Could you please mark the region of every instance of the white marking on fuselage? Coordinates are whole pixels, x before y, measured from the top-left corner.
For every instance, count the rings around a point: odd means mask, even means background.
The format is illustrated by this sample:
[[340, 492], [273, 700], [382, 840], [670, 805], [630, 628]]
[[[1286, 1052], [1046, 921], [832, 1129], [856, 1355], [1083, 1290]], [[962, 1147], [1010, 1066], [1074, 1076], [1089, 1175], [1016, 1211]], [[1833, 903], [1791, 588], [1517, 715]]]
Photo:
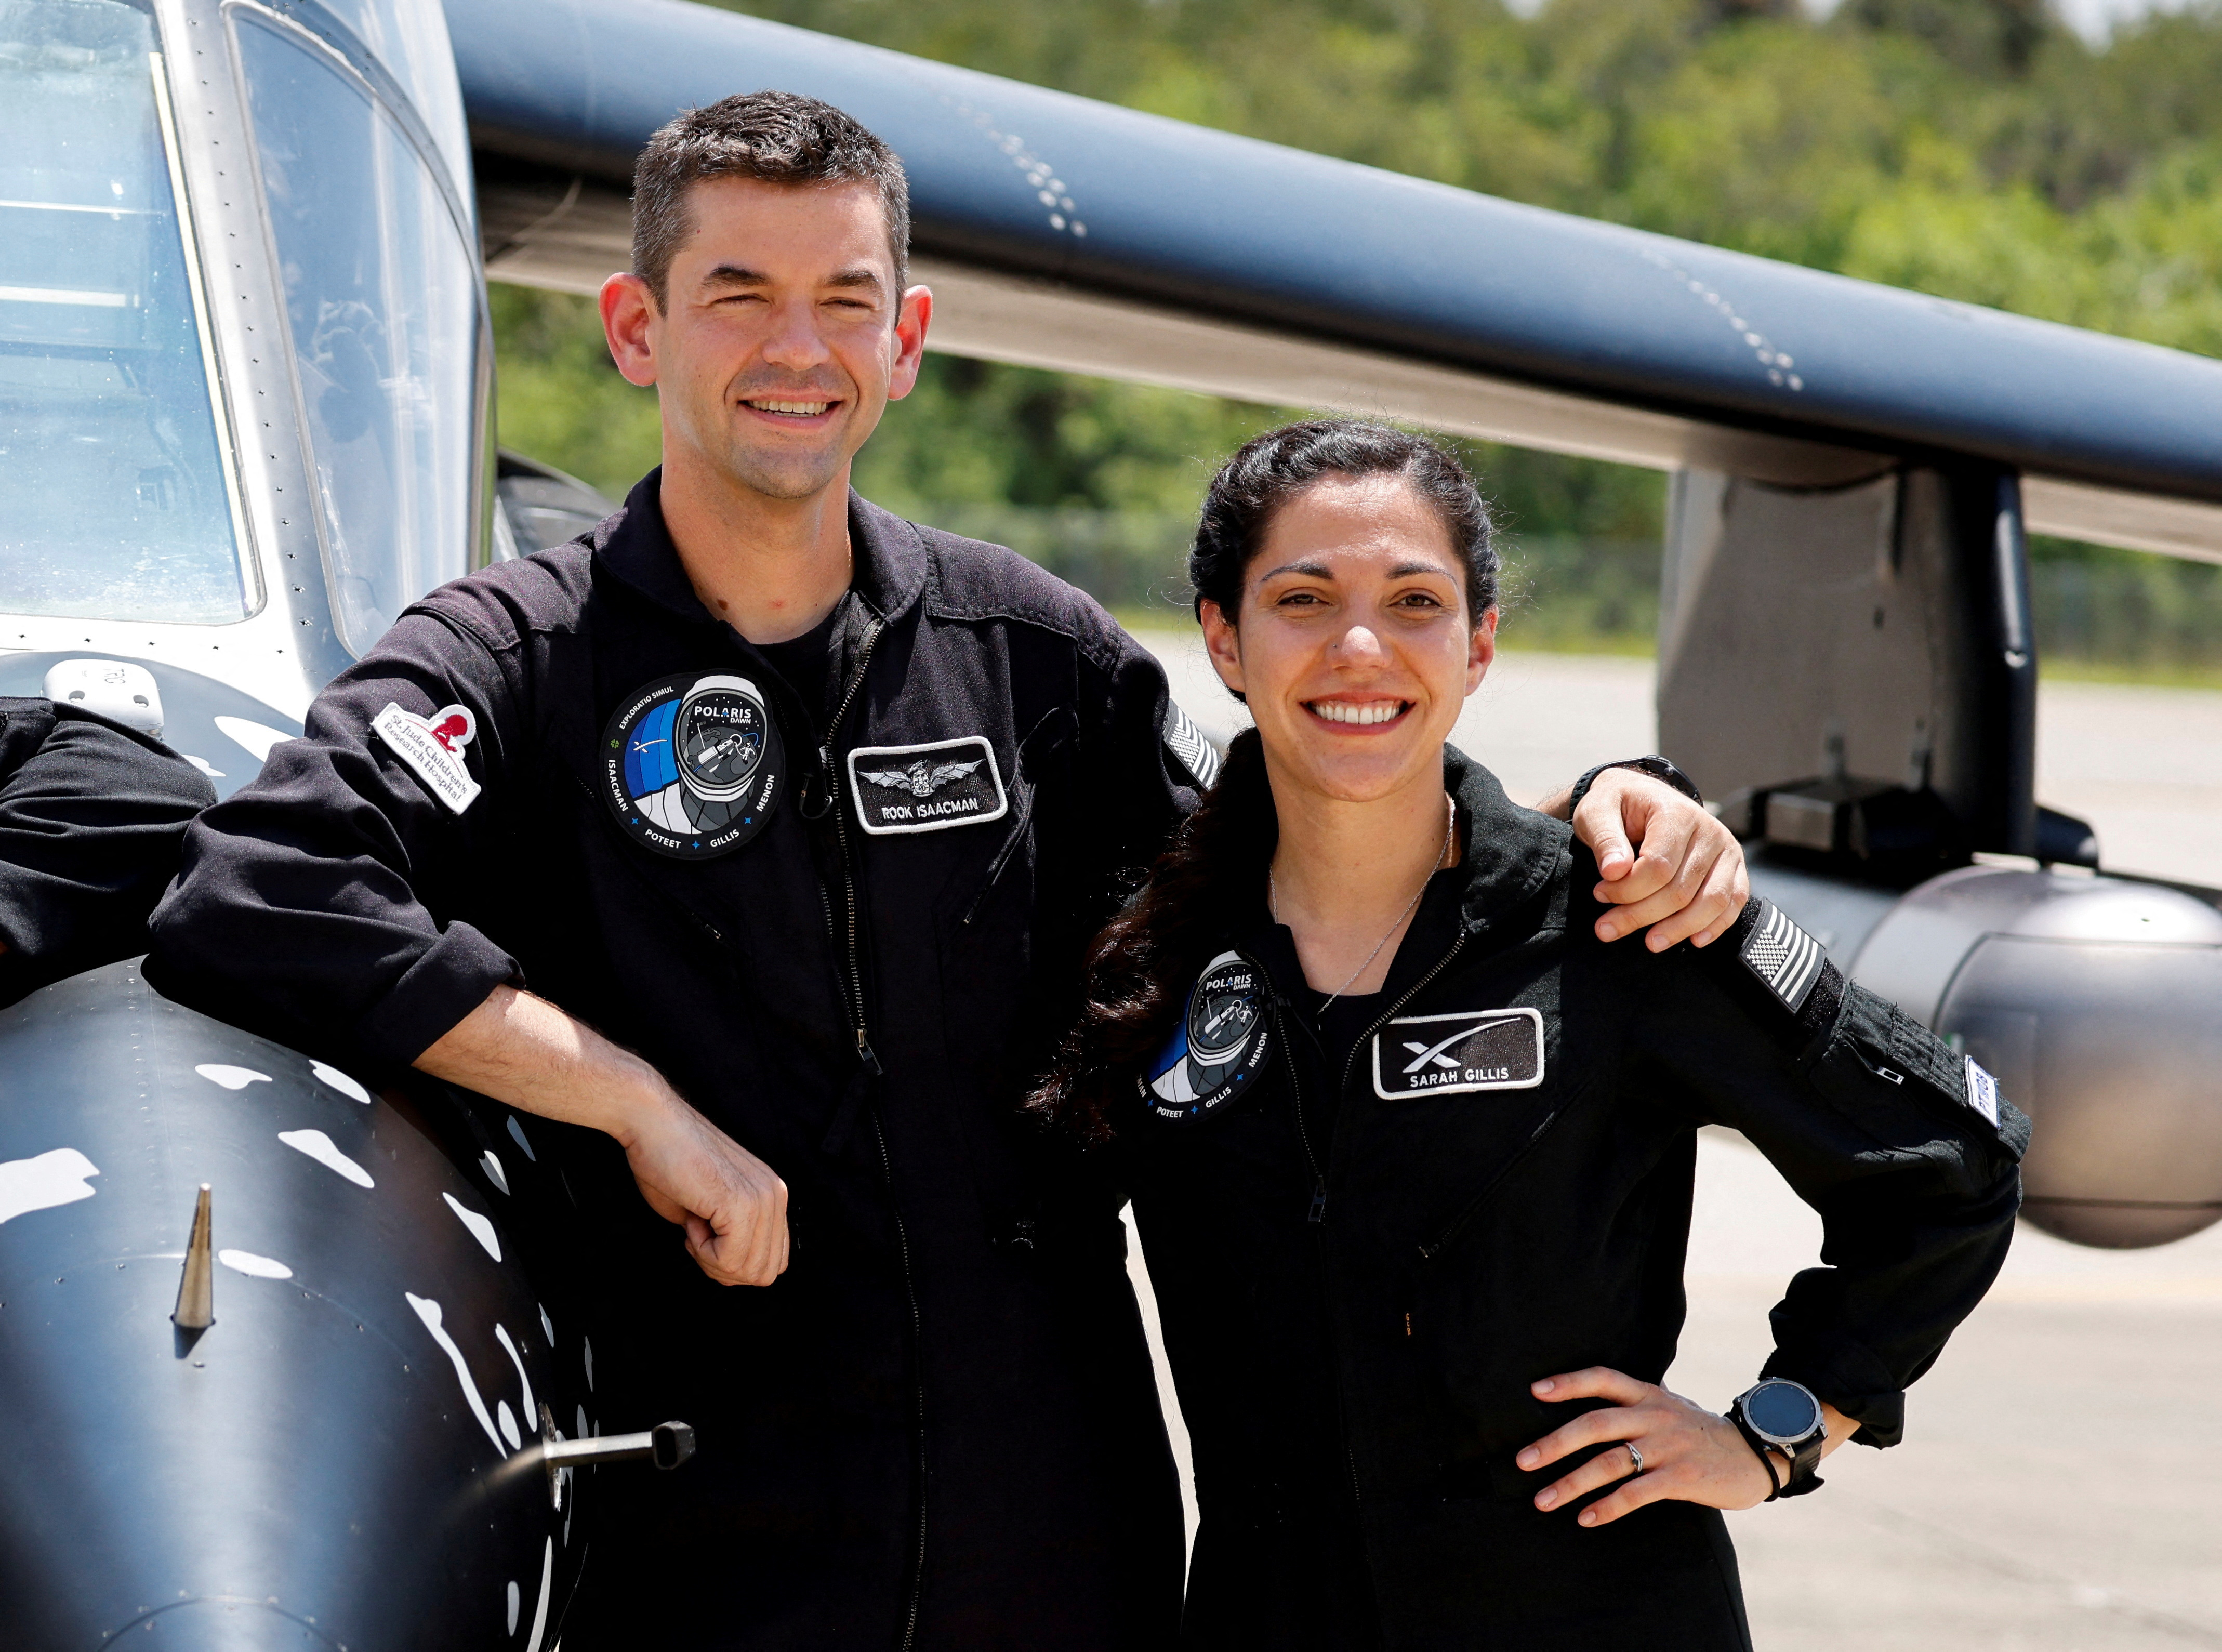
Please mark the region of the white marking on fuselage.
[[530, 1161], [537, 1162], [537, 1154], [532, 1148], [518, 1120], [512, 1115], [507, 1120], [507, 1131]]
[[220, 731], [260, 762], [267, 761], [269, 751], [277, 744], [296, 738], [281, 731], [249, 719], [227, 715], [217, 715], [212, 719]]
[[286, 1265], [273, 1259], [238, 1249], [224, 1249], [217, 1253], [217, 1259], [228, 1267], [251, 1277], [275, 1279], [286, 1279], [293, 1277], [292, 1270]]
[[526, 1652], [539, 1652], [548, 1618], [555, 1548], [554, 1540], [551, 1536], [546, 1542], [543, 1555], [543, 1564], [538, 1599]]
[[591, 1391], [594, 1389], [593, 1359], [590, 1339], [582, 1338], [583, 1360], [585, 1373]]
[[505, 1171], [497, 1155], [488, 1149], [482, 1153], [480, 1162], [496, 1188], [505, 1195], [509, 1194], [510, 1190]]
[[521, 1448], [522, 1439], [515, 1416], [505, 1399], [497, 1401], [497, 1419], [501, 1435], [507, 1442], [512, 1450]]
[[530, 1384], [519, 1351], [504, 1327], [498, 1323], [494, 1327], [495, 1336], [515, 1365], [521, 1384], [523, 1412], [529, 1426], [537, 1422], [538, 1413]]
[[348, 1074], [323, 1062], [312, 1060], [311, 1065], [315, 1076], [327, 1085], [340, 1091], [359, 1103], [368, 1105], [372, 1099], [366, 1088]]
[[551, 1349], [555, 1347], [556, 1340], [551, 1321], [543, 1306], [536, 1303], [544, 1336]]
[[33, 1211], [61, 1206], [93, 1197], [97, 1190], [87, 1184], [87, 1178], [101, 1174], [97, 1168], [78, 1149], [63, 1147], [22, 1159], [0, 1162], [0, 1223]]
[[182, 753], [189, 763], [208, 778], [226, 778], [224, 771], [214, 768], [207, 760], [190, 753]]
[[443, 1310], [436, 1300], [423, 1298], [405, 1291], [405, 1297], [451, 1362], [472, 1413], [496, 1448], [505, 1458], [507, 1454], [464, 1359], [452, 1338], [443, 1329]]
[[520, 1592], [518, 1583], [512, 1580], [506, 1584], [506, 1633], [513, 1636], [518, 1628], [520, 1607]]
[[238, 1091], [256, 1082], [273, 1083], [271, 1076], [252, 1069], [222, 1064], [202, 1064], [193, 1068], [197, 1074], [229, 1090]]
[[499, 1263], [501, 1259], [501, 1253], [495, 1228], [489, 1218], [464, 1206], [451, 1195], [443, 1193], [442, 1197], [493, 1259]]
[[370, 1173], [338, 1148], [323, 1131], [312, 1128], [278, 1133], [281, 1141], [366, 1190], [375, 1186]]

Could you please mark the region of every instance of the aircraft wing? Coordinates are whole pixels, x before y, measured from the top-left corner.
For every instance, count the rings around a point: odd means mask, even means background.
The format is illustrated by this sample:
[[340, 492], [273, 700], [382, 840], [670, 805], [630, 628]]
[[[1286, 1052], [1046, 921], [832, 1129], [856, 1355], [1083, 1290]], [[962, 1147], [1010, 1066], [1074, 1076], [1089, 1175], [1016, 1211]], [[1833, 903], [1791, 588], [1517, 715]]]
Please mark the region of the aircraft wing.
[[899, 150], [912, 178], [919, 275], [937, 289], [936, 345], [953, 352], [1280, 402], [1348, 406], [1493, 439], [1666, 468], [1697, 466], [1783, 485], [1833, 485], [1880, 473], [1909, 450], [1991, 462], [2021, 472], [2031, 529], [2222, 559], [2222, 362], [1476, 194], [677, 0], [449, 0], [448, 12], [474, 146], [489, 275], [585, 292], [626, 262], [626, 185], [638, 147], [675, 111], [767, 85], [820, 96], [855, 114]]

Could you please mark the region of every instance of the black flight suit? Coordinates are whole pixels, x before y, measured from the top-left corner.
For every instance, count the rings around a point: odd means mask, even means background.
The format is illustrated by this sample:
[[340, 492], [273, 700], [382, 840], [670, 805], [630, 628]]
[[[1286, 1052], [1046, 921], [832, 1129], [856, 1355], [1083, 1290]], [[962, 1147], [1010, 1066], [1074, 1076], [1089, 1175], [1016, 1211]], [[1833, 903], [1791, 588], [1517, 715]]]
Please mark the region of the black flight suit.
[[81, 709], [38, 698], [0, 698], [0, 1006], [15, 1002], [39, 986], [144, 951], [146, 918], [174, 873], [186, 824], [215, 797], [208, 781], [160, 742]]
[[1748, 1648], [1734, 1556], [1719, 1513], [1665, 1501], [1593, 1530], [1574, 1524], [1579, 1503], [1543, 1514], [1529, 1499], [1572, 1464], [1522, 1473], [1514, 1454], [1587, 1407], [1533, 1398], [1533, 1379], [1600, 1364], [1657, 1383], [1675, 1357], [1698, 1126], [1716, 1121], [1741, 1129], [1824, 1217], [1823, 1266], [1798, 1274], [1774, 1313], [1770, 1372], [1795, 1379], [1864, 1425], [1857, 1439], [1885, 1446], [1900, 1437], [1904, 1387], [1926, 1369], [1996, 1275], [2012, 1234], [2027, 1123], [1939, 1041], [1880, 999], [1822, 968], [1794, 1014], [1742, 959], [1768, 908], [1753, 901], [1736, 930], [1702, 952], [1597, 941], [1594, 864], [1561, 824], [1510, 804], [1492, 776], [1453, 751], [1447, 760], [1465, 845], [1461, 864], [1436, 875], [1389, 974], [1371, 1030], [1335, 1065], [1314, 1037], [1293, 941], [1257, 901], [1254, 924], [1222, 938], [1263, 976], [1266, 1059], [1222, 1107], [1135, 1102], [1116, 1128], [1192, 1448], [1201, 1513], [1183, 1643], [1209, 1649]]
[[[166, 991], [303, 1047], [389, 1066], [410, 1062], [504, 982], [520, 982], [653, 1062], [692, 1102], [789, 1184], [794, 1243], [788, 1272], [767, 1290], [713, 1285], [643, 1201], [612, 1143], [587, 1130], [548, 1126], [583, 1215], [602, 1413], [614, 1429], [681, 1416], [699, 1429], [700, 1454], [683, 1473], [596, 1488], [638, 1501], [596, 1530], [579, 1608], [608, 1622], [565, 1627], [575, 1644], [745, 1649], [1145, 1649], [1171, 1641], [1183, 1563], [1178, 1497], [1108, 1180], [1017, 1122], [1022, 1081], [1072, 1014], [1079, 952], [1196, 795], [1164, 744], [1170, 703], [1163, 672], [1093, 601], [1009, 551], [918, 527], [851, 498], [855, 578], [833, 629], [823, 702], [805, 705], [756, 649], [700, 606], [663, 525], [656, 473], [582, 540], [482, 571], [430, 594], [314, 703], [303, 738], [275, 747], [257, 781], [204, 817], [156, 924], [152, 978]], [[735, 675], [763, 687], [786, 743], [791, 780], [759, 836], [719, 858], [679, 859], [653, 851], [606, 807], [603, 760], [612, 716], [673, 674]], [[368, 728], [390, 702], [427, 719], [459, 705], [475, 723], [464, 757], [481, 793], [455, 813]]]

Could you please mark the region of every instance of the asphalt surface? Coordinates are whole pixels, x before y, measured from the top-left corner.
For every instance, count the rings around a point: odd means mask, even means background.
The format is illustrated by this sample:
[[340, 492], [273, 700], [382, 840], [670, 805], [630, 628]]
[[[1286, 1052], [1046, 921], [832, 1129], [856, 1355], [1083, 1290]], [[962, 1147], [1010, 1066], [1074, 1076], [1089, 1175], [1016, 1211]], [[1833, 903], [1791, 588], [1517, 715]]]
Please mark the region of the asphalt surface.
[[[1886, 1453], [1849, 1446], [1830, 1458], [1820, 1493], [1729, 1516], [1761, 1652], [2090, 1652], [2222, 1646], [2222, 1225], [2154, 1251], [2099, 1252], [2067, 1245], [2024, 1225], [1998, 1285], [1911, 1395], [1906, 1442]], [[2040, 692], [2039, 795], [2095, 823], [2107, 864], [2192, 881], [2222, 884], [2222, 694], [2048, 682]], [[1703, 1136], [1688, 1272], [1689, 1321], [1668, 1385], [1717, 1409], [1754, 1378], [1769, 1345], [1766, 1313], [1792, 1272], [1814, 1263], [1820, 1225], [1756, 1152], [1729, 1132]], [[1536, 799], [1597, 762], [1652, 749], [1651, 663], [1644, 660], [1516, 654], [1502, 656], [1453, 738], [1499, 774], [1516, 799]], [[1181, 702], [1212, 733], [1230, 732], [1239, 715], [1187, 634], [1149, 637], [1167, 661]], [[1187, 1442], [1160, 1363], [1160, 1382], [1184, 1466]]]

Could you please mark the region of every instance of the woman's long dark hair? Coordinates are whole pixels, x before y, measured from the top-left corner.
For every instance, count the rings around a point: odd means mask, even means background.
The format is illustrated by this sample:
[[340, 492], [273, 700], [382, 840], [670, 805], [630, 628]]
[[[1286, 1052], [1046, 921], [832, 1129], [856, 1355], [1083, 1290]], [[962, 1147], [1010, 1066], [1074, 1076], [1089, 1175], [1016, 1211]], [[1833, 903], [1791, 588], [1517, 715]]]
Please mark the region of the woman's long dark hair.
[[[1108, 1140], [1120, 1108], [1133, 1104], [1134, 1076], [1165, 1041], [1187, 989], [1232, 923], [1263, 900], [1265, 876], [1277, 843], [1277, 824], [1259, 737], [1253, 727], [1235, 736], [1216, 783], [1178, 829], [1137, 894], [1095, 938], [1087, 952], [1081, 1016], [1029, 1101], [1030, 1109], [1092, 1143]], [[1458, 460], [1424, 437], [1389, 426], [1352, 420], [1310, 420], [1255, 437], [1229, 459], [1208, 489], [1188, 567], [1197, 609], [1209, 600], [1232, 622], [1239, 612], [1246, 570], [1277, 511], [1313, 485], [1330, 478], [1400, 475], [1434, 509], [1464, 566], [1466, 609], [1473, 624], [1497, 601], [1499, 565], [1487, 505]]]

